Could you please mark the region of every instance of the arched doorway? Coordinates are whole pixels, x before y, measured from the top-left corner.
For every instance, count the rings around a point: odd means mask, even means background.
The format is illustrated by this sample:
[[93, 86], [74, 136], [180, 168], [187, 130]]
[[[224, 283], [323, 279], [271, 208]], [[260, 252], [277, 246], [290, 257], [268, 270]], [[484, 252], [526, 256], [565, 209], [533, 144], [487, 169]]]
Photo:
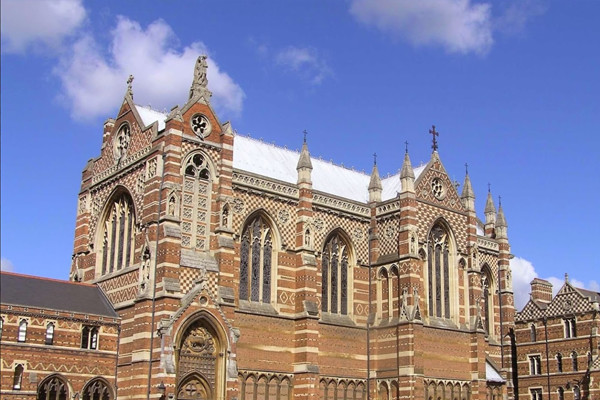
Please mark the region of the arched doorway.
[[201, 312], [199, 316], [191, 320], [183, 329], [178, 341], [179, 342], [177, 360], [177, 400], [215, 400], [223, 397], [225, 388], [225, 357], [227, 345], [224, 333], [216, 321], [207, 312]]

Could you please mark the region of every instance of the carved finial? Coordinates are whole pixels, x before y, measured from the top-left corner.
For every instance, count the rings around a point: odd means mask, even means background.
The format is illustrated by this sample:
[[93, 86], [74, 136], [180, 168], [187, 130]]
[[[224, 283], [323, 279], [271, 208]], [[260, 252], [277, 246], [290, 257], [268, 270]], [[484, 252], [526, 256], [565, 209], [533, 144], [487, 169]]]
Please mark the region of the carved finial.
[[465, 165], [466, 176], [467, 174], [468, 176], [468, 163], [463, 164]]
[[432, 129], [429, 130], [429, 132], [432, 136], [432, 148], [434, 152], [436, 152], [438, 148], [438, 145], [436, 137], [439, 136], [439, 132], [436, 131], [435, 126], [436, 125], [432, 125]]
[[127, 80], [127, 92], [130, 97], [133, 98], [132, 85], [134, 78], [134, 76], [130, 74]]
[[408, 154], [408, 146], [409, 142], [407, 141], [403, 142], [405, 143], [405, 154]]
[[488, 193], [491, 193], [491, 185], [492, 184], [488, 183]]
[[303, 141], [305, 144], [307, 141], [307, 130], [305, 130], [307, 129], [303, 130], [303, 136], [304, 134]]
[[375, 153], [373, 153], [374, 161], [374, 165], [377, 165], [377, 154]]
[[569, 278], [568, 273], [565, 273], [565, 282], [568, 283], [569, 282]]
[[211, 93], [208, 91], [207, 86], [208, 82], [207, 77], [207, 68], [208, 68], [206, 55], [202, 55], [197, 58], [194, 70], [194, 75], [192, 84], [190, 90], [190, 99], [195, 95], [204, 93], [210, 97]]
[[498, 198], [499, 200], [499, 207], [501, 207], [501, 197], [499, 194]]

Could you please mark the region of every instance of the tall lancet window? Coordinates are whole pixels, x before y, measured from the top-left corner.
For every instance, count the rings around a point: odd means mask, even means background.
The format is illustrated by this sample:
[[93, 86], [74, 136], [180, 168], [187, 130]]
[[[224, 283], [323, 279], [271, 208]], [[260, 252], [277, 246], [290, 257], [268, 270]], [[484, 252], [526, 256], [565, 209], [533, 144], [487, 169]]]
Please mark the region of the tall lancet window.
[[211, 203], [210, 198], [212, 189], [208, 159], [203, 154], [195, 153], [187, 158], [183, 168], [184, 178], [181, 222], [182, 232], [182, 246], [185, 247], [200, 250], [204, 250], [208, 248], [208, 235], [209, 229], [210, 207]]
[[112, 203], [105, 217], [103, 225], [102, 246], [102, 258], [101, 262], [102, 274], [110, 273], [114, 271], [129, 267], [133, 262], [134, 251], [135, 221], [135, 215], [133, 203], [130, 196], [125, 193], [121, 193]]
[[491, 271], [487, 264], [482, 267], [482, 274], [481, 278], [482, 288], [482, 295], [483, 305], [482, 316], [484, 319], [484, 325], [487, 335], [493, 334], [493, 293], [494, 293], [492, 276]]
[[428, 266], [428, 304], [429, 316], [441, 318], [450, 318], [450, 266], [451, 262], [450, 257], [450, 236], [448, 232], [441, 223], [436, 223], [431, 230], [428, 236], [428, 255], [427, 260]]
[[239, 299], [257, 302], [270, 303], [271, 299], [271, 285], [273, 253], [273, 235], [272, 230], [266, 219], [259, 214], [249, 220], [244, 228], [241, 240], [240, 263], [240, 276]]
[[346, 315], [348, 314], [348, 302], [349, 260], [349, 247], [339, 234], [333, 234], [326, 242], [322, 255], [322, 292], [321, 307], [323, 312], [328, 313]]

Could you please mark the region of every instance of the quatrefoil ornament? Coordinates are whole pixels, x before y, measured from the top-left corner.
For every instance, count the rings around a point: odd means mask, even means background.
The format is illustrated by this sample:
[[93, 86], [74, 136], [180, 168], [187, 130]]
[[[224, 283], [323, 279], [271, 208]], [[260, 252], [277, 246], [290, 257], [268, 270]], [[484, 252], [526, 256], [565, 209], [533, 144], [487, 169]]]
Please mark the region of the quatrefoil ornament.
[[190, 124], [192, 129], [196, 135], [202, 138], [206, 137], [211, 133], [212, 127], [210, 122], [207, 117], [201, 114], [195, 114], [191, 119]]

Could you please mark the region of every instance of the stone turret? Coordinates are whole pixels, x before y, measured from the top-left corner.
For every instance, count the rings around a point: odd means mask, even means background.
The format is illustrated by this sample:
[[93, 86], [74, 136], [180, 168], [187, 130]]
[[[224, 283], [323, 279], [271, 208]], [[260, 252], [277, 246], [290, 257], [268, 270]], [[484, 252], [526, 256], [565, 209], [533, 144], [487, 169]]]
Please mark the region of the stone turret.
[[304, 140], [302, 148], [300, 154], [297, 166], [296, 168], [298, 172], [298, 179], [297, 183], [299, 184], [303, 183], [312, 184], [311, 173], [313, 169], [310, 156], [307, 145], [306, 140]]
[[507, 229], [508, 225], [507, 225], [503, 210], [501, 203], [499, 203], [499, 207], [498, 212], [496, 219], [495, 229], [496, 237], [506, 239], [507, 237]]
[[475, 197], [468, 172], [467, 171], [465, 178], [461, 195], [461, 197], [464, 207], [469, 211], [475, 211]]
[[368, 188], [369, 196], [369, 202], [380, 202], [382, 198], [382, 185], [377, 166], [375, 161], [372, 171], [370, 181]]
[[408, 192], [413, 193], [415, 192], [414, 188], [415, 176], [412, 167], [408, 151], [406, 151], [400, 175], [401, 185], [401, 192], [403, 193]]
[[485, 211], [484, 209], [485, 217], [485, 235], [491, 237], [495, 237], [495, 229], [496, 215], [496, 211], [492, 196], [491, 191], [488, 191], [488, 194], [486, 202]]

